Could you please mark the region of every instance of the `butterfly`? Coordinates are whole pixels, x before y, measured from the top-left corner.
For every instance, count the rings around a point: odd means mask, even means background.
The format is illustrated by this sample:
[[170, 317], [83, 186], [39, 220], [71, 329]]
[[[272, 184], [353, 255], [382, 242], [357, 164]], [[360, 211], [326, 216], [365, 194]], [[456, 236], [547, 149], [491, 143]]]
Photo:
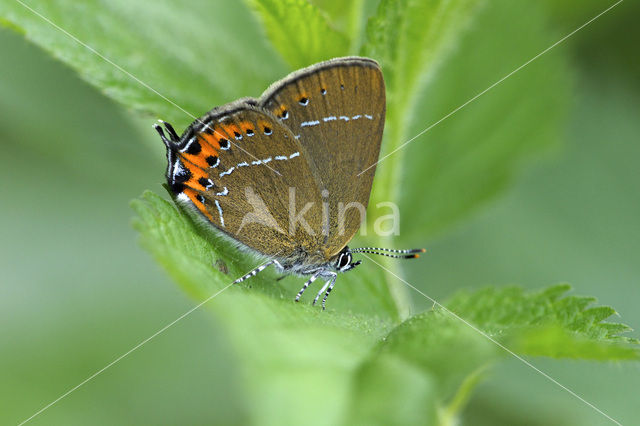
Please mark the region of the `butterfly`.
[[258, 98], [243, 98], [213, 109], [195, 121], [179, 136], [170, 124], [162, 121], [154, 126], [166, 147], [168, 163], [166, 173], [167, 185], [175, 201], [245, 251], [265, 259], [265, 263], [235, 281], [239, 283], [257, 274], [272, 265], [285, 274], [295, 274], [309, 277], [294, 299], [298, 302], [306, 289], [318, 278], [326, 280], [313, 302], [314, 306], [323, 294], [322, 305], [323, 309], [340, 273], [350, 271], [362, 262], [353, 260], [353, 253], [368, 253], [400, 258], [416, 258], [424, 249], [399, 250], [369, 247], [350, 249], [347, 245], [360, 227], [369, 199], [379, 153], [385, 120], [386, 96], [382, 71], [376, 60], [360, 57], [345, 57], [325, 61], [297, 71], [274, 83]]

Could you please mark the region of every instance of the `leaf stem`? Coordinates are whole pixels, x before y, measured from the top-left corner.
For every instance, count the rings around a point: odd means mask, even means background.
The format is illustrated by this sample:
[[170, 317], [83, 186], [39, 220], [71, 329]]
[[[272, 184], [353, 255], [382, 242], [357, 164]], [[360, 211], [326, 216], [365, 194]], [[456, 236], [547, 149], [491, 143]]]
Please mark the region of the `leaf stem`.
[[449, 403], [442, 407], [438, 411], [438, 426], [446, 426], [457, 425], [460, 414], [469, 400], [472, 392], [483, 377], [485, 372], [488, 368], [488, 364], [485, 364], [467, 376], [463, 381], [455, 394]]

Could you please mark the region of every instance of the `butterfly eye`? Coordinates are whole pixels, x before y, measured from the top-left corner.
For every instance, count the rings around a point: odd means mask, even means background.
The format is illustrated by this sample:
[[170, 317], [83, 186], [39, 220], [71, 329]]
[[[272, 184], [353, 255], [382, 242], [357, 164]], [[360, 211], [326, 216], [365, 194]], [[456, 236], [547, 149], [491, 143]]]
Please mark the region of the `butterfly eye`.
[[342, 253], [344, 254], [341, 254], [338, 260], [337, 269], [341, 270], [350, 264], [352, 259], [351, 254], [347, 253], [347, 254]]

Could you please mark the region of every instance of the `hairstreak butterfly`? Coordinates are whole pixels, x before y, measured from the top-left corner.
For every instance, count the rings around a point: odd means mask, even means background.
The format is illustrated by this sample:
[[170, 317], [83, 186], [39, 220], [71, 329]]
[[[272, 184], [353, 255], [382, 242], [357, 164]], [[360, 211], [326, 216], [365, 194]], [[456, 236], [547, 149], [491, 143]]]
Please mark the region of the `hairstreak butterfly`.
[[324, 293], [322, 309], [339, 273], [349, 271], [361, 263], [352, 259], [353, 253], [368, 253], [400, 258], [414, 258], [425, 249], [401, 250], [366, 247], [350, 249], [347, 245], [359, 228], [368, 203], [374, 175], [380, 148], [385, 118], [385, 89], [381, 69], [375, 60], [358, 57], [345, 57], [322, 62], [295, 72], [275, 83], [259, 98], [244, 98], [216, 108], [191, 124], [180, 137], [169, 123], [154, 125], [167, 149], [167, 182], [176, 202], [184, 206], [243, 249], [266, 259], [266, 263], [235, 281], [239, 283], [273, 265], [283, 272], [309, 277], [295, 298], [297, 302], [308, 286], [319, 277], [326, 282], [314, 300], [314, 305]]

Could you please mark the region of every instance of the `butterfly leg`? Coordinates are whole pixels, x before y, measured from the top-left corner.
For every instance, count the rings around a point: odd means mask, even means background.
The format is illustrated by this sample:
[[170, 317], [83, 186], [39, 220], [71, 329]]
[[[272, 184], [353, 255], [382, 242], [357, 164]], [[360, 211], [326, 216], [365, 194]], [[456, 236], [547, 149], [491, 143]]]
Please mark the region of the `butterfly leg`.
[[256, 275], [271, 265], [274, 265], [282, 269], [282, 265], [276, 260], [274, 259], [263, 264], [254, 269], [245, 275], [237, 279], [232, 284], [236, 284], [241, 282]]
[[[337, 273], [331, 273], [331, 279], [327, 280], [325, 284], [317, 294], [312, 304], [315, 305], [319, 299], [322, 294], [325, 293], [325, 295], [322, 301], [322, 309], [325, 310], [326, 299], [327, 299], [335, 284], [337, 277]], [[326, 294], [325, 292], [326, 289]]]
[[301, 289], [298, 293], [295, 298], [295, 302], [298, 302], [300, 299], [305, 290], [307, 289], [309, 285], [315, 281], [319, 275], [319, 273], [315, 273], [307, 280]]

